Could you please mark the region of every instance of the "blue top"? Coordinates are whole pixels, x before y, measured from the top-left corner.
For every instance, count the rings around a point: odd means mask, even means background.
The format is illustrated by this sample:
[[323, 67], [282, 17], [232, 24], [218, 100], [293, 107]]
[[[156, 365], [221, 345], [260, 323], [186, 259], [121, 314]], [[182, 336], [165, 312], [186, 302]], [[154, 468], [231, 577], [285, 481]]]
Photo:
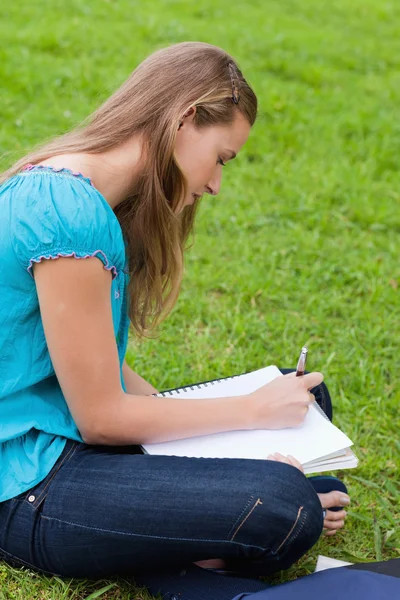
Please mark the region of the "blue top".
[[128, 276], [125, 272], [126, 258], [124, 239], [119, 222], [110, 206], [89, 180], [68, 170], [36, 166], [17, 174], [0, 186], [0, 367], [0, 503], [26, 491], [45, 478], [62, 452], [67, 438], [82, 441], [80, 434], [69, 410], [54, 371], [44, 334], [35, 283], [31, 265], [45, 259], [69, 256], [80, 258], [96, 256], [112, 274], [111, 298], [113, 321], [121, 368], [121, 384], [125, 391], [122, 368], [128, 338], [127, 297]]

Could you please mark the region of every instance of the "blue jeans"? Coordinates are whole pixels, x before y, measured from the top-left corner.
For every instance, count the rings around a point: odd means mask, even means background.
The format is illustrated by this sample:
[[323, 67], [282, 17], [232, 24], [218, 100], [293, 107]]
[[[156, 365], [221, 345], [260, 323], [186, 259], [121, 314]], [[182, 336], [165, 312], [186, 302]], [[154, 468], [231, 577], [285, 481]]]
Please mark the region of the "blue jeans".
[[[45, 480], [27, 492], [0, 504], [0, 557], [12, 564], [23, 565], [47, 573], [71, 577], [100, 578], [117, 574], [124, 575], [188, 565], [195, 561], [213, 558], [222, 558], [255, 574], [265, 575], [287, 568], [313, 546], [321, 534], [323, 521], [321, 505], [316, 493], [306, 477], [297, 469], [289, 465], [266, 460], [220, 459], [203, 459], [144, 455], [138, 446], [118, 447], [94, 446], [68, 441], [62, 455]], [[324, 399], [330, 403], [328, 391], [323, 387]], [[319, 400], [321, 392], [319, 388], [314, 392]]]

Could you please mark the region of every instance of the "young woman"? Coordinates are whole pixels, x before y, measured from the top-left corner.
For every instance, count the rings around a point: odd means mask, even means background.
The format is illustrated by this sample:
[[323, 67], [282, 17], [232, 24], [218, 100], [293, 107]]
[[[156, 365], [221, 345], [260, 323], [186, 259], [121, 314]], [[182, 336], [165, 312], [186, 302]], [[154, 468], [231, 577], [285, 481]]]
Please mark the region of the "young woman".
[[0, 283], [2, 294], [0, 317], [0, 553], [3, 559], [47, 572], [67, 576], [100, 578], [114, 574], [134, 574], [196, 563], [209, 568], [219, 566], [265, 574], [290, 566], [317, 541], [324, 526], [330, 535], [344, 525], [345, 511], [322, 511], [348, 504], [348, 496], [338, 491], [318, 495], [294, 458], [275, 455], [264, 461], [196, 459], [142, 455], [138, 445], [228, 430], [289, 427], [301, 423], [313, 398], [310, 389], [329, 398], [318, 372], [298, 378], [286, 374], [248, 396], [186, 401], [151, 396], [157, 390], [130, 368], [124, 360], [129, 322], [140, 336], [169, 312], [178, 295], [182, 272], [184, 243], [191, 229], [198, 203], [204, 193], [215, 195], [220, 191], [222, 167], [239, 153], [256, 118], [257, 99], [233, 59], [220, 48], [200, 43], [182, 43], [157, 52], [138, 66], [127, 81], [80, 127], [24, 157], [2, 175], [0, 193]]

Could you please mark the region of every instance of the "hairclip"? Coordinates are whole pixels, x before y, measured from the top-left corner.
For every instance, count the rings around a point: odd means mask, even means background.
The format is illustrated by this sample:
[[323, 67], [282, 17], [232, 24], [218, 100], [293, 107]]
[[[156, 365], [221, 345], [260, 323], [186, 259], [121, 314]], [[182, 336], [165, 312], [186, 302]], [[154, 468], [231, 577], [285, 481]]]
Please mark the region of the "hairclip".
[[233, 102], [237, 105], [239, 103], [240, 97], [238, 82], [237, 72], [233, 63], [229, 61], [228, 66], [229, 72], [231, 80], [232, 88], [232, 98]]

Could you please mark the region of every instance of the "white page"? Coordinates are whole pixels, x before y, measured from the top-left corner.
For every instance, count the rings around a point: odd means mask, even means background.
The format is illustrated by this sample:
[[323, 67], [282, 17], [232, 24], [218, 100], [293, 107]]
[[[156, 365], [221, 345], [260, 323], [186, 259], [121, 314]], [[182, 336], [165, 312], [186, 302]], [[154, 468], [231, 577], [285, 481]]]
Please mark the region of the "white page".
[[339, 459], [333, 463], [329, 464], [316, 462], [311, 464], [312, 466], [307, 465], [303, 465], [304, 473], [307, 474], [324, 473], [328, 471], [332, 471], [350, 469], [358, 467], [358, 460], [355, 455], [351, 461], [340, 461]]
[[323, 462], [330, 462], [339, 460], [342, 457], [346, 457], [347, 448], [337, 452], [333, 453], [320, 458], [315, 461], [311, 461], [309, 462], [304, 464], [303, 466], [307, 466], [311, 465], [315, 463], [321, 464]]
[[317, 564], [314, 572], [318, 572], [332, 568], [336, 568], [350, 565], [354, 563], [352, 563], [328, 557], [322, 555], [318, 555]]
[[326, 459], [323, 457], [314, 461], [310, 461], [302, 465], [308, 467], [316, 465], [320, 466], [333, 464], [349, 462], [352, 462], [356, 458], [354, 453], [348, 449], [348, 453], [346, 453], [338, 457]]
[[[153, 444], [147, 444], [143, 446], [144, 450], [150, 454], [173, 456], [201, 457], [208, 458], [241, 458], [264, 459], [270, 454], [276, 452], [293, 455], [302, 463], [309, 462], [346, 448], [352, 445], [351, 440], [323, 416], [312, 405], [302, 425], [298, 427], [278, 430], [252, 430], [234, 431], [195, 437], [182, 440]], [[282, 374], [274, 365], [266, 368], [234, 378], [198, 388], [190, 389], [180, 393], [174, 392], [168, 393], [168, 397], [187, 397], [189, 403], [191, 398], [204, 398], [223, 397], [248, 394]]]
[[344, 456], [328, 459], [329, 460], [322, 459], [303, 464], [304, 469], [305, 473], [322, 472], [332, 470], [345, 469], [354, 468], [358, 466], [358, 458], [350, 448], [347, 448]]

